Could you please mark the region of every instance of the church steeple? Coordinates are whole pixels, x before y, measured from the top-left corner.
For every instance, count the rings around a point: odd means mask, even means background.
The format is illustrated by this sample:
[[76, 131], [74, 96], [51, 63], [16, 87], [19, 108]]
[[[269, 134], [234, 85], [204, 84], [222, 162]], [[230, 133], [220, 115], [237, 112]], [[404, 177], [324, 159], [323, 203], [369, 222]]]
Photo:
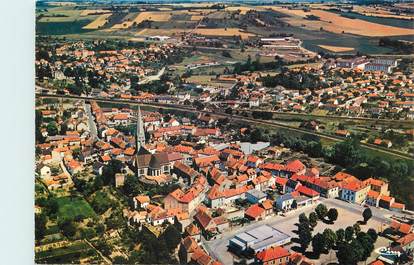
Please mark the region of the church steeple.
[[138, 153], [139, 149], [145, 145], [145, 137], [144, 126], [141, 113], [140, 106], [138, 106], [138, 115], [137, 122], [136, 141], [136, 147]]

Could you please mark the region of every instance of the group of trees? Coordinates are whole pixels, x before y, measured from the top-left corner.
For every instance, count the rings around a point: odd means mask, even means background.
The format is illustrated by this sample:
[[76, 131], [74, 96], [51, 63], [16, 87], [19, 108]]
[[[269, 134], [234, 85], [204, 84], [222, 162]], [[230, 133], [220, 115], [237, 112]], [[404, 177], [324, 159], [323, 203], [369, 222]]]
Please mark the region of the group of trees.
[[42, 63], [37, 65], [36, 64], [35, 70], [36, 76], [39, 81], [42, 82], [44, 81], [44, 78], [52, 78], [53, 76], [53, 74], [50, 65], [47, 63]]
[[245, 63], [236, 63], [234, 66], [233, 73], [235, 74], [239, 74], [246, 71], [251, 71], [251, 72], [255, 71], [274, 70], [283, 66], [284, 64], [283, 60], [277, 57], [275, 61], [267, 62], [260, 62], [257, 58], [257, 60], [252, 61], [250, 56], [248, 56], [248, 58]]
[[153, 264], [157, 264], [161, 263], [166, 264], [173, 264], [178, 261], [171, 257], [181, 240], [181, 234], [174, 225], [165, 225], [166, 227], [163, 233], [157, 238], [154, 234], [144, 227], [140, 231], [134, 227], [128, 227], [125, 231], [123, 237], [124, 241], [129, 245], [135, 245], [140, 243], [141, 247], [139, 251], [133, 250], [128, 259], [120, 258], [116, 258], [116, 260], [123, 261], [122, 264], [139, 264], [144, 263]]
[[325, 88], [329, 86], [327, 83], [321, 80], [319, 74], [310, 73], [305, 71], [293, 72], [285, 70], [281, 73], [274, 76], [267, 75], [261, 79], [264, 86], [269, 87], [274, 87], [279, 85], [284, 87], [288, 89], [297, 89], [299, 90], [308, 89], [315, 90], [313, 89]]
[[344, 229], [338, 229], [336, 232], [329, 228], [312, 236], [312, 230], [316, 227], [318, 218], [322, 220], [326, 215], [329, 218], [336, 219], [337, 215], [337, 211], [334, 207], [328, 210], [323, 204], [319, 204], [315, 211], [315, 212], [310, 213], [308, 218], [304, 213], [299, 215], [298, 234], [298, 242], [301, 246], [302, 252], [305, 252], [309, 245], [311, 245], [313, 254], [318, 258], [322, 253], [327, 254], [331, 250], [337, 250], [336, 255], [340, 264], [356, 264], [360, 261], [366, 260], [370, 255], [374, 248], [374, 244], [378, 236], [376, 231], [372, 228], [366, 232], [361, 232], [361, 228], [357, 223]]
[[414, 53], [414, 44], [413, 44], [409, 42], [399, 40], [395, 40], [388, 38], [384, 37], [379, 39], [379, 46], [392, 47], [395, 51], [404, 53], [405, 54], [410, 54]]
[[[318, 218], [323, 221], [325, 222], [328, 221], [329, 223], [333, 223], [337, 220], [338, 216], [338, 212], [336, 208], [331, 208], [328, 210], [326, 206], [324, 204], [320, 204], [315, 208], [315, 212]], [[327, 218], [328, 220], [325, 219]]]
[[340, 229], [336, 232], [337, 238], [336, 245], [338, 249], [336, 255], [340, 264], [356, 264], [361, 261], [365, 261], [371, 254], [374, 248], [374, 244], [378, 236], [376, 231], [372, 228], [367, 231], [367, 233], [361, 231], [359, 225], [355, 224], [354, 226], [349, 226], [344, 230]]

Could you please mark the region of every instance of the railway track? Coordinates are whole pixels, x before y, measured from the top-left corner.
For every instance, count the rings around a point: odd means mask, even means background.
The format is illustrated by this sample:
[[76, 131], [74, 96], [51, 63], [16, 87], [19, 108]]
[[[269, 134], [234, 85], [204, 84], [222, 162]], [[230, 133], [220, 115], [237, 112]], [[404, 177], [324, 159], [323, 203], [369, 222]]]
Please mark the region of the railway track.
[[[102, 102], [121, 104], [138, 105], [164, 109], [169, 109], [199, 114], [201, 113], [223, 118], [228, 118], [231, 120], [240, 122], [272, 127], [277, 128], [281, 128], [300, 133], [317, 136], [321, 138], [337, 142], [345, 140], [345, 138], [339, 136], [329, 135], [324, 133], [311, 131], [291, 126], [273, 121], [268, 121], [241, 116], [204, 110], [199, 110], [185, 105], [161, 103], [157, 102], [139, 102], [132, 100], [111, 99], [101, 98], [95, 98], [84, 96], [65, 95], [47, 94], [36, 93], [36, 98], [61, 98], [78, 100], [82, 100]], [[414, 161], [414, 158], [408, 154], [393, 150], [386, 149], [386, 148], [366, 143], [361, 143], [359, 144], [365, 148], [390, 155], [407, 160]]]

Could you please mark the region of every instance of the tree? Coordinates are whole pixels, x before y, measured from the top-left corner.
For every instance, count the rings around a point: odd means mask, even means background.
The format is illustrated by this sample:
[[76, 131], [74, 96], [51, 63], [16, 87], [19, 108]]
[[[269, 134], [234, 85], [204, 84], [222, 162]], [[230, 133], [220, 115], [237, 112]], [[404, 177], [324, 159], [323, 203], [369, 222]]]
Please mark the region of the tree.
[[47, 204], [46, 206], [48, 210], [48, 215], [55, 215], [57, 212], [59, 208], [59, 206], [56, 198], [54, 197], [48, 197]]
[[347, 141], [336, 143], [333, 147], [331, 157], [331, 162], [332, 162], [346, 168], [353, 165], [358, 164], [358, 161], [360, 161], [360, 154], [362, 153], [357, 142], [355, 141], [349, 140], [345, 140]]
[[48, 123], [47, 127], [47, 131], [49, 136], [54, 136], [58, 134], [58, 128], [56, 122], [52, 121]]
[[345, 230], [345, 241], [348, 242], [352, 240], [353, 239], [354, 231], [355, 231], [353, 226], [348, 226]]
[[113, 259], [113, 264], [128, 264], [128, 259], [122, 256], [115, 256]]
[[360, 226], [358, 225], [360, 224], [355, 223], [353, 226], [354, 232], [356, 236], [361, 230]]
[[327, 211], [327, 207], [323, 204], [319, 204], [315, 209], [315, 211], [319, 219], [324, 219], [326, 215], [328, 210]]
[[316, 227], [317, 223], [317, 218], [318, 220], [317, 214], [315, 212], [311, 212], [309, 215], [309, 223], [312, 228]]
[[76, 227], [72, 220], [67, 220], [67, 219], [60, 222], [58, 223], [59, 227], [64, 235], [68, 237], [73, 237], [76, 233]]
[[299, 221], [300, 223], [304, 223], [309, 224], [309, 220], [305, 214], [303, 213], [302, 212], [299, 216]]
[[130, 88], [134, 90], [138, 90], [139, 86], [139, 78], [138, 76], [134, 74], [135, 75], [131, 75], [130, 78]]
[[108, 185], [114, 183], [115, 179], [115, 174], [121, 172], [123, 165], [123, 164], [120, 160], [114, 159], [113, 159], [103, 168], [102, 173], [103, 181], [104, 185]]
[[325, 238], [323, 234], [319, 233], [318, 233], [313, 237], [312, 241], [312, 245], [313, 251], [318, 257], [325, 249], [325, 245], [326, 246], [325, 242]]
[[345, 239], [345, 230], [341, 228], [337, 230], [336, 233], [337, 240], [337, 244], [343, 242]]
[[46, 228], [47, 218], [47, 217], [44, 213], [40, 213], [35, 215], [35, 239], [37, 240], [41, 240], [44, 236]]
[[362, 217], [363, 215], [363, 217], [365, 225], [372, 216], [372, 212], [370, 208], [366, 208], [363, 212]]
[[357, 236], [357, 239], [360, 244], [362, 247], [362, 249], [360, 257], [360, 261], [363, 261], [367, 259], [371, 254], [374, 248], [374, 242], [372, 238], [366, 233], [362, 232], [359, 232]]
[[324, 230], [323, 234], [325, 241], [325, 247], [327, 251], [328, 251], [333, 248], [333, 247], [336, 243], [337, 239], [335, 232], [334, 232], [330, 229], [328, 228]]
[[309, 224], [302, 223], [300, 224], [299, 225], [298, 231], [299, 237], [299, 242], [304, 253], [304, 250], [305, 252], [310, 243], [312, 239], [312, 236], [311, 231], [308, 225]]
[[128, 175], [125, 180], [123, 188], [123, 192], [126, 193], [124, 194], [130, 197], [132, 196], [136, 196], [138, 194], [142, 193], [143, 189], [137, 177], [132, 175]]
[[355, 239], [351, 241], [350, 246], [354, 249], [356, 256], [358, 259], [358, 261], [362, 261], [363, 259], [364, 251], [364, 247], [362, 246], [360, 241], [356, 239]]
[[338, 250], [336, 254], [339, 264], [355, 265], [359, 261], [359, 257], [357, 252], [356, 251], [350, 244], [346, 243], [342, 243], [338, 246]]
[[165, 240], [167, 247], [168, 248], [170, 252], [174, 250], [180, 242], [181, 240], [181, 235], [180, 233], [174, 225], [169, 225], [166, 229], [162, 235], [162, 239]]
[[327, 211], [327, 216], [328, 218], [332, 223], [337, 220], [338, 214], [338, 212], [336, 208], [330, 208], [328, 212]]
[[367, 234], [372, 238], [373, 242], [377, 242], [376, 241], [378, 237], [378, 235], [376, 231], [374, 230], [376, 229], [370, 228], [367, 230]]

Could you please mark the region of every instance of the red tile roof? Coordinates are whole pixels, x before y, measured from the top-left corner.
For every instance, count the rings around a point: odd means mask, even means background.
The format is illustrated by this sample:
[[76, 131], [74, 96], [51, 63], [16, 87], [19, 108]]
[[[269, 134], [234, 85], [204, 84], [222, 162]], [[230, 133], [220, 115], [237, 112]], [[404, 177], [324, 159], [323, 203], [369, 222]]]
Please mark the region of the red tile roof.
[[414, 233], [411, 233], [401, 238], [396, 241], [398, 243], [402, 246], [406, 246], [407, 245], [414, 241]]
[[253, 218], [254, 219], [255, 219], [263, 214], [265, 210], [257, 204], [255, 204], [251, 206], [245, 211], [245, 215]]
[[309, 197], [314, 197], [319, 196], [319, 193], [305, 186], [301, 185], [295, 190], [297, 191], [301, 194]]
[[275, 163], [266, 163], [259, 165], [260, 170], [261, 169], [268, 170], [276, 170], [281, 171], [279, 170], [284, 170], [285, 166], [281, 164]]
[[296, 159], [286, 164], [285, 169], [286, 170], [291, 172], [295, 172], [296, 173], [304, 169], [305, 167], [305, 165], [300, 161]]
[[377, 192], [373, 190], [369, 190], [367, 194], [367, 198], [368, 197], [376, 199], [380, 196], [379, 192]]
[[408, 224], [404, 223], [401, 223], [400, 227], [399, 228], [399, 232], [403, 233], [404, 234], [409, 234], [411, 232], [412, 226]]
[[405, 204], [397, 203], [392, 203], [390, 207], [392, 208], [399, 209], [405, 209]]
[[256, 258], [262, 262], [267, 262], [271, 261], [285, 257], [290, 256], [290, 254], [288, 250], [282, 247], [278, 246], [276, 247], [272, 247], [268, 249], [262, 251], [256, 254]]
[[281, 186], [285, 186], [288, 180], [287, 178], [277, 177], [275, 179], [275, 183], [281, 185]]

